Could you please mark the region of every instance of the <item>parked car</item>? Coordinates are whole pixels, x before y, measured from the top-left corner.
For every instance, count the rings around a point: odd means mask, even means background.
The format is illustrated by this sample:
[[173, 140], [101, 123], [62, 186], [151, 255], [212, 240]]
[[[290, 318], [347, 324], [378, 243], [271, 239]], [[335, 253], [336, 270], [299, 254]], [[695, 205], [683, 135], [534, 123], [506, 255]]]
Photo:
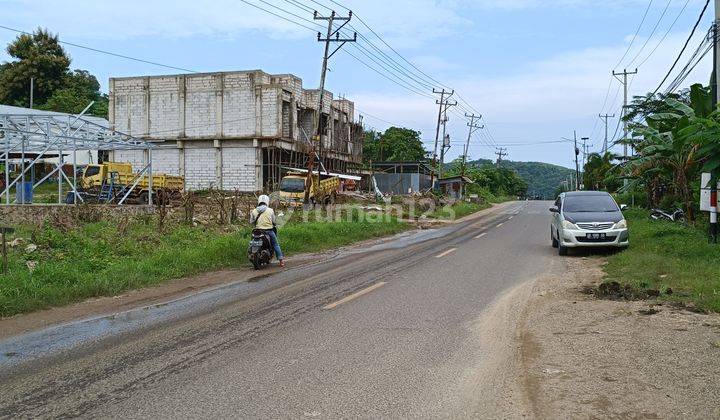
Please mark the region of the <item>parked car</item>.
[[622, 212], [625, 206], [619, 206], [609, 193], [596, 191], [563, 192], [557, 199], [554, 206], [549, 209], [552, 213], [551, 228], [551, 236], [552, 246], [558, 248], [560, 255], [567, 255], [568, 248], [587, 247], [608, 247], [625, 248], [629, 246], [629, 233], [627, 223]]

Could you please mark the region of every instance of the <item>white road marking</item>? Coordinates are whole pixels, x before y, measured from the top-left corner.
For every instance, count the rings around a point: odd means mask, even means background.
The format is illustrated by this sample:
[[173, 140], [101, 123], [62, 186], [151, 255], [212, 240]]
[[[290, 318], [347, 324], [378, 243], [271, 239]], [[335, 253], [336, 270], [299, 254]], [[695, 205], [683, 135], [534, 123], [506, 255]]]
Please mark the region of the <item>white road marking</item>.
[[513, 219], [514, 216], [510, 216], [508, 219], [508, 221]]
[[448, 255], [453, 252], [457, 250], [457, 248], [452, 248], [436, 256], [436, 258], [441, 258]]
[[505, 223], [500, 223], [495, 227], [499, 228], [503, 226], [504, 224]]
[[373, 291], [385, 285], [385, 282], [379, 282], [369, 287], [364, 289], [363, 289], [340, 300], [336, 302], [327, 305], [322, 308], [325, 310], [330, 310], [335, 308], [338, 306], [351, 301], [355, 299]]
[[488, 233], [482, 233], [476, 236], [475, 237], [474, 239], [479, 239], [485, 236]]

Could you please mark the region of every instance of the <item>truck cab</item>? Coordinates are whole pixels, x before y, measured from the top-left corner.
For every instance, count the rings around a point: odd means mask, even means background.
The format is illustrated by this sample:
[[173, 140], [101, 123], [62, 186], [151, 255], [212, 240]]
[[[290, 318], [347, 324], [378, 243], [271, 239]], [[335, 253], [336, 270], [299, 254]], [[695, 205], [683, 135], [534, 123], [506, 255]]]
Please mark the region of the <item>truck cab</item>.
[[103, 183], [103, 181], [109, 178], [112, 172], [116, 172], [119, 174], [128, 175], [133, 173], [132, 165], [129, 163], [108, 162], [101, 164], [95, 164], [87, 165], [82, 176], [82, 187], [86, 189], [96, 187], [100, 187]]

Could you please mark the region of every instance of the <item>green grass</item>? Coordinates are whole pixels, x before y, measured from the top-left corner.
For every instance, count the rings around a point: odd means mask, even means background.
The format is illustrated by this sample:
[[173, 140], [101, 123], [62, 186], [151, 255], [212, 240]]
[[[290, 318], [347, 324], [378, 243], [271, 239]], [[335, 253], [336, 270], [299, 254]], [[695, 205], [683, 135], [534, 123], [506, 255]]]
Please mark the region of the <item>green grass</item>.
[[427, 216], [429, 218], [443, 220], [451, 220], [458, 219], [463, 217], [488, 208], [492, 205], [488, 203], [479, 204], [464, 202], [458, 202], [451, 206], [445, 206], [436, 210]]
[[[32, 242], [39, 246], [37, 251], [26, 255], [24, 246], [13, 249], [9, 256], [10, 272], [5, 275], [0, 274], [0, 317], [76, 302], [91, 297], [115, 295], [124, 291], [157, 284], [168, 280], [220, 269], [248, 266], [246, 252], [250, 228], [236, 226], [236, 232], [224, 233], [218, 229], [177, 225], [161, 235], [152, 223], [139, 220], [130, 223], [124, 228], [110, 222], [91, 223], [66, 233], [48, 225], [41, 227], [18, 227], [19, 236], [26, 238], [33, 237]], [[304, 252], [325, 250], [359, 241], [401, 232], [410, 226], [393, 219], [377, 222], [365, 220], [360, 213], [355, 213], [350, 220], [326, 222], [290, 223], [279, 230], [279, 238], [284, 252], [289, 255]], [[32, 273], [27, 267], [26, 261], [37, 261], [37, 268]]]
[[[613, 280], [641, 289], [655, 289], [660, 291], [663, 299], [692, 303], [700, 309], [711, 311], [720, 312], [720, 246], [708, 244], [706, 230], [702, 227], [685, 226], [667, 221], [655, 221], [650, 219], [647, 212], [639, 210], [631, 210], [626, 213], [630, 228], [631, 237], [629, 250], [611, 256], [605, 268], [607, 281]], [[672, 294], [666, 294], [668, 289], [672, 289]]]

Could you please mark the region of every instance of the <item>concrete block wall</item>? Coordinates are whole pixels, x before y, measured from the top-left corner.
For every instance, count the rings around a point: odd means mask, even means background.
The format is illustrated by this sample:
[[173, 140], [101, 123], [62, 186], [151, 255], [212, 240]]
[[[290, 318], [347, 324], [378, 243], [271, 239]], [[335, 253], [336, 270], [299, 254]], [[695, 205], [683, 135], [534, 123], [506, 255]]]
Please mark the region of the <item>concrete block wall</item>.
[[159, 173], [163, 173], [177, 176], [181, 175], [181, 161], [182, 149], [174, 148], [157, 148], [152, 151], [153, 171]]
[[111, 80], [111, 93], [110, 122], [116, 130], [136, 136], [143, 136], [148, 130], [145, 108], [147, 95], [145, 82], [145, 78], [134, 78], [115, 81]]
[[231, 73], [225, 75], [223, 95], [223, 134], [228, 137], [250, 137], [255, 135], [256, 131], [256, 122], [257, 114], [255, 104], [255, 95], [254, 86], [255, 74], [251, 73]]
[[208, 146], [207, 148], [185, 149], [185, 177], [186, 189], [191, 190], [199, 190], [208, 189], [211, 187], [220, 188], [219, 181], [216, 176], [216, 149]]
[[148, 79], [149, 95], [149, 115], [150, 127], [149, 132], [145, 134], [152, 138], [163, 137], [180, 137], [183, 133], [184, 111], [184, 78], [176, 76], [170, 76], [168, 77], [157, 77]]
[[222, 149], [222, 159], [223, 189], [228, 190], [233, 190], [237, 189], [244, 192], [249, 192], [256, 191], [261, 189], [260, 170], [262, 163], [262, 154], [257, 151], [261, 150], [250, 146], [246, 147], [230, 147]]
[[134, 171], [139, 171], [145, 166], [144, 159], [144, 150], [116, 150], [110, 152], [110, 160], [114, 162], [126, 162], [131, 163]]
[[[320, 90], [315, 89], [311, 90], [304, 90], [304, 100], [306, 104], [306, 107], [317, 110], [319, 91]], [[333, 95], [331, 92], [325, 91], [323, 97], [323, 112], [325, 113], [329, 112], [331, 106], [333, 101]]]
[[[212, 187], [227, 190], [239, 190], [243, 192], [253, 192], [262, 189], [261, 173], [262, 157], [261, 149], [254, 147], [251, 142], [234, 142], [219, 148], [214, 147], [212, 142], [197, 142], [185, 148], [178, 148], [174, 141], [156, 148], [152, 150], [153, 172], [173, 175], [184, 176], [187, 190], [200, 190]], [[131, 162], [134, 171], [138, 171], [144, 167], [143, 158], [144, 150], [123, 150], [111, 152], [110, 160], [117, 162]], [[216, 172], [219, 166], [222, 173]]]
[[279, 98], [281, 90], [277, 88], [268, 88], [262, 90], [261, 103], [261, 107], [260, 112], [262, 116], [261, 127], [261, 136], [272, 137], [281, 137], [281, 105]]

